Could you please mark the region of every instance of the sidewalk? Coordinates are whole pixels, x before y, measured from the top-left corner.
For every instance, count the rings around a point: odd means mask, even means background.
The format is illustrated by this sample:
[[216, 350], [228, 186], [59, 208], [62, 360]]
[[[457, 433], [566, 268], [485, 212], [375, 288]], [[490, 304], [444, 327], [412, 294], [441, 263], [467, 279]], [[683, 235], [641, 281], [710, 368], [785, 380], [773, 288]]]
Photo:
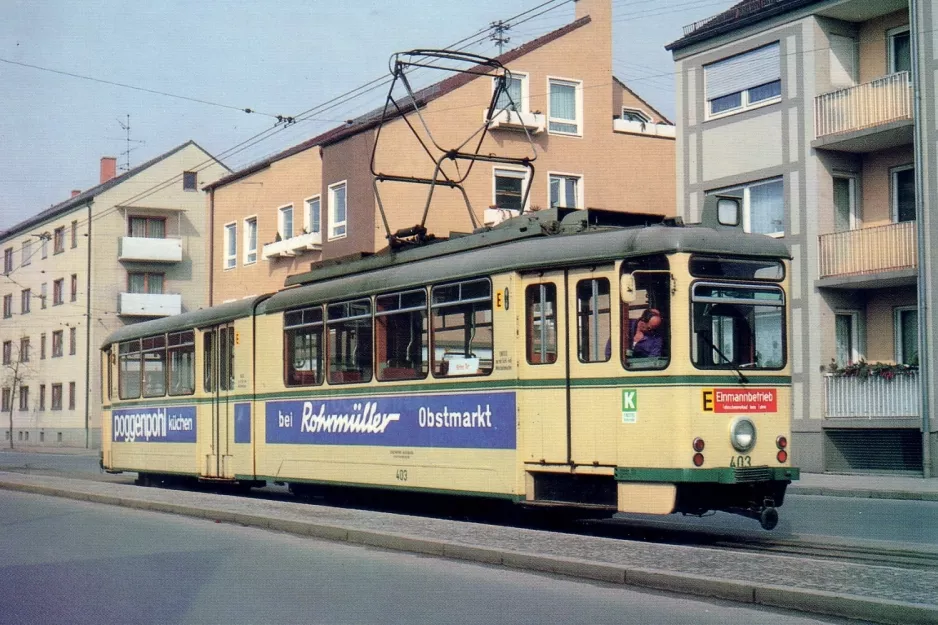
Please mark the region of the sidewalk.
[[788, 491], [789, 495], [814, 495], [885, 499], [938, 501], [938, 478], [871, 475], [849, 475], [806, 473], [802, 472], [800, 480], [793, 482]]

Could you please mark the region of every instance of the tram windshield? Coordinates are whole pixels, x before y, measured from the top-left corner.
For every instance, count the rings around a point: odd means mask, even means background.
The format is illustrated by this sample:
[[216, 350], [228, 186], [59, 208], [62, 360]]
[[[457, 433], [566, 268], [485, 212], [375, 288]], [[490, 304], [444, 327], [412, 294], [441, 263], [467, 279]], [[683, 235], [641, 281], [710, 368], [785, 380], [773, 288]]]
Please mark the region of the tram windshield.
[[784, 327], [784, 293], [779, 287], [769, 286], [729, 285], [703, 282], [694, 285], [692, 295], [693, 317], [692, 340], [692, 360], [696, 367], [707, 369], [779, 369], [784, 367], [786, 357]]

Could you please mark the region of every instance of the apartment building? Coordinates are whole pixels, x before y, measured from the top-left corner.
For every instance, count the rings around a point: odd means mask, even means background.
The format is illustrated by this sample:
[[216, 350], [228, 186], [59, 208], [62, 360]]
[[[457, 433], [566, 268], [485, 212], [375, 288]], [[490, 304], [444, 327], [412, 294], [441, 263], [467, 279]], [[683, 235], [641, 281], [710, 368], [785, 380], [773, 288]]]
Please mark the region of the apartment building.
[[100, 437], [101, 372], [98, 348], [110, 332], [128, 323], [176, 314], [204, 306], [208, 299], [204, 244], [207, 219], [201, 186], [230, 172], [194, 142], [190, 141], [118, 176], [115, 158], [101, 158], [100, 184], [83, 192], [73, 190], [71, 198], [17, 224], [0, 235], [3, 264], [0, 286], [3, 307], [0, 334], [2, 361], [0, 368], [1, 429], [4, 444], [97, 447]]
[[[531, 156], [530, 134], [536, 155], [533, 178], [526, 168], [504, 163], [475, 162], [464, 186], [473, 213], [481, 224], [499, 219], [522, 208], [589, 207], [669, 215], [674, 215], [674, 125], [612, 74], [612, 4], [610, 0], [578, 0], [574, 22], [497, 57], [512, 73], [508, 89], [515, 109], [499, 112], [479, 152], [512, 157]], [[287, 275], [307, 271], [312, 263], [362, 252], [374, 252], [387, 247], [386, 232], [377, 201], [370, 162], [381, 115], [380, 109], [351, 121], [209, 185], [212, 241], [211, 280], [212, 301], [216, 303], [281, 289]], [[422, 116], [441, 146], [457, 146], [479, 128], [496, 86], [492, 75], [460, 74], [446, 76], [414, 93]], [[422, 126], [412, 109], [406, 118], [397, 116], [381, 127], [374, 168], [381, 173], [430, 178], [435, 164], [416, 140], [409, 124]], [[427, 186], [380, 181], [377, 188], [392, 232], [420, 223], [427, 200]], [[426, 224], [429, 231], [439, 237], [472, 229], [465, 201], [458, 191], [439, 187], [434, 193]], [[524, 190], [530, 181], [530, 195], [524, 200]]]
[[670, 44], [677, 71], [677, 209], [688, 221], [695, 221], [708, 193], [735, 188], [744, 194], [747, 230], [782, 238], [791, 250], [791, 337], [794, 429], [792, 450], [795, 463], [809, 471], [862, 472], [934, 472], [935, 434], [935, 382], [923, 345], [934, 345], [934, 312], [921, 322], [930, 329], [920, 337], [920, 310], [935, 311], [936, 268], [933, 256], [938, 236], [928, 224], [936, 207], [935, 119], [936, 115], [934, 40], [913, 33], [934, 33], [938, 25], [935, 3], [904, 0], [745, 0], [724, 12], [685, 28], [683, 37]]

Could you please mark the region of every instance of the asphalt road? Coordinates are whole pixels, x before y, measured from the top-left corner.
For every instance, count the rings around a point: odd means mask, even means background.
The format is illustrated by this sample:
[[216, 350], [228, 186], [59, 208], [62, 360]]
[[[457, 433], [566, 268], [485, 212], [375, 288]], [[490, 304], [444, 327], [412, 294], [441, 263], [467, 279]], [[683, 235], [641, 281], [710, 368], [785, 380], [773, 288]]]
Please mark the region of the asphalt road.
[[0, 490], [0, 624], [62, 623], [85, 624], [120, 623], [327, 623], [332, 624], [509, 623], [516, 624], [579, 623], [720, 623], [774, 624], [799, 625], [844, 622], [715, 601], [698, 600], [562, 578], [321, 541], [208, 521]]

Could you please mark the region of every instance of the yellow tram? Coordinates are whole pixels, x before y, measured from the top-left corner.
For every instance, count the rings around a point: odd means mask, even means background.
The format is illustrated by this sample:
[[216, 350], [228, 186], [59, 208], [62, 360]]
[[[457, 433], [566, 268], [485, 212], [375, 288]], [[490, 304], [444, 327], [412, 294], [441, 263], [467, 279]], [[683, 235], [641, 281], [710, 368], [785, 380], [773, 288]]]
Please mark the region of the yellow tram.
[[787, 251], [779, 240], [740, 232], [736, 198], [712, 198], [704, 225], [686, 226], [673, 219], [646, 226], [650, 217], [598, 211], [555, 209], [526, 214], [475, 234], [322, 266], [292, 278], [276, 293], [121, 328], [102, 345], [105, 375], [102, 464], [109, 471], [138, 471], [143, 482], [174, 476], [256, 485], [286, 481], [295, 492], [319, 485], [396, 489], [502, 498], [528, 505], [563, 505], [658, 514], [723, 510], [758, 518], [766, 529], [773, 527], [788, 484], [799, 475], [789, 462], [790, 372], [788, 360]]

